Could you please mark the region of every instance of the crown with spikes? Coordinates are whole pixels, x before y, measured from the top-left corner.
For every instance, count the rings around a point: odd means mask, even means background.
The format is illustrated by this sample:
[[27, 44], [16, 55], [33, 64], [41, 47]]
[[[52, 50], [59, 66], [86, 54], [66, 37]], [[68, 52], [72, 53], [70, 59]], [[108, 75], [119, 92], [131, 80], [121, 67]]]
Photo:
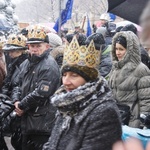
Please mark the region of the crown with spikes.
[[81, 46], [80, 47], [76, 38], [76, 36], [74, 36], [70, 44], [66, 46], [65, 50], [64, 51], [63, 66], [67, 65], [71, 65], [86, 66], [90, 68], [98, 68], [98, 66], [100, 62], [100, 51], [96, 50], [95, 47], [93, 40], [90, 43], [88, 47], [84, 45]]
[[0, 37], [0, 51], [4, 45], [6, 41], [7, 40], [3, 37]]
[[47, 37], [47, 33], [50, 32], [48, 28], [38, 25], [34, 25], [36, 26], [30, 26], [32, 27], [28, 28], [28, 41], [45, 41]]
[[18, 35], [13, 34], [11, 35], [10, 35], [8, 39], [7, 44], [18, 46], [25, 47], [26, 45], [26, 40], [27, 40], [25, 36], [21, 35], [22, 34]]

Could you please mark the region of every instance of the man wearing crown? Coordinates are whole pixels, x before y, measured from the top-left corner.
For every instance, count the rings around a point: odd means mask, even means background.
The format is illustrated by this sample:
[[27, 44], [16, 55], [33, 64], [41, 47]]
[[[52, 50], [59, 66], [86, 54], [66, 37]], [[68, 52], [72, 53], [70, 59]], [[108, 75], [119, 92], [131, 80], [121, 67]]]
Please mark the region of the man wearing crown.
[[15, 106], [15, 111], [17, 115], [21, 117], [21, 122], [22, 144], [22, 150], [41, 150], [43, 144], [47, 141], [49, 136], [50, 136], [51, 130], [55, 116], [55, 110], [53, 106], [49, 102], [49, 98], [55, 91], [59, 85], [60, 75], [59, 68], [56, 62], [49, 54], [49, 47], [48, 40], [47, 31], [44, 27], [38, 26], [32, 26], [28, 31], [28, 38], [27, 43], [29, 51], [29, 55], [28, 59], [21, 64], [19, 77], [16, 83], [16, 87], [13, 90], [13, 99]]

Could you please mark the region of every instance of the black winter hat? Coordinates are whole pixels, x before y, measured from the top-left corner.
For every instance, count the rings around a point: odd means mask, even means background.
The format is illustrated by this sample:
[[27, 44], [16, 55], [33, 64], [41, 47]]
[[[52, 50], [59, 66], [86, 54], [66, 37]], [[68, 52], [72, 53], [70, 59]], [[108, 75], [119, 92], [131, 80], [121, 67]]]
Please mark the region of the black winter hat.
[[20, 33], [23, 35], [28, 35], [28, 30], [25, 28], [23, 28]]
[[71, 65], [65, 65], [67, 66], [63, 66], [61, 70], [61, 73], [64, 74], [64, 73], [69, 71], [74, 72], [78, 74], [86, 80], [87, 82], [96, 80], [98, 76], [98, 71], [96, 69], [87, 67], [88, 66], [83, 66], [75, 65], [69, 66]]
[[67, 34], [65, 37], [66, 40], [70, 43], [72, 41], [74, 34]]
[[125, 26], [120, 30], [123, 31], [131, 31], [135, 34], [137, 35], [137, 29], [133, 24], [129, 24]]
[[74, 36], [75, 35], [76, 35], [76, 37], [80, 46], [83, 45], [85, 45], [85, 42], [87, 38], [84, 34], [80, 33], [78, 33], [76, 34], [69, 34], [65, 36], [65, 37], [69, 43], [71, 42]]
[[105, 43], [105, 41], [103, 35], [100, 33], [95, 33], [93, 34], [86, 38], [88, 39], [85, 41], [85, 42], [88, 46], [93, 39], [94, 43], [96, 50], [100, 50], [102, 45], [106, 44]]
[[124, 48], [127, 48], [127, 42], [125, 37], [121, 36], [119, 36], [116, 40], [115, 44], [116, 43], [117, 43], [121, 44]]
[[77, 33], [76, 35], [78, 42], [80, 46], [82, 45], [86, 45], [85, 42], [87, 38], [86, 35], [85, 35], [81, 33]]
[[122, 30], [123, 26], [120, 26], [116, 28], [115, 32], [120, 32]]

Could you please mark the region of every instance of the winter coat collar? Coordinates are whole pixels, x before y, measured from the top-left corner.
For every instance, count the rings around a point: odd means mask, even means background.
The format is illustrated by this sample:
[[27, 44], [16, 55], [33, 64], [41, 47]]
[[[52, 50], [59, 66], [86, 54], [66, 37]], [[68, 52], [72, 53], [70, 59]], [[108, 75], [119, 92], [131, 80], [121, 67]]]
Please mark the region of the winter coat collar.
[[30, 53], [28, 58], [30, 62], [35, 64], [36, 63], [40, 62], [44, 57], [49, 55], [50, 49], [46, 50], [43, 54], [39, 55], [41, 56], [33, 55], [31, 57]]
[[11, 79], [17, 67], [18, 69], [20, 65], [26, 58], [27, 60], [27, 54], [23, 54], [19, 56], [19, 57], [12, 59], [10, 64], [8, 66], [8, 70], [7, 75], [4, 81], [4, 84], [5, 86], [10, 85]]

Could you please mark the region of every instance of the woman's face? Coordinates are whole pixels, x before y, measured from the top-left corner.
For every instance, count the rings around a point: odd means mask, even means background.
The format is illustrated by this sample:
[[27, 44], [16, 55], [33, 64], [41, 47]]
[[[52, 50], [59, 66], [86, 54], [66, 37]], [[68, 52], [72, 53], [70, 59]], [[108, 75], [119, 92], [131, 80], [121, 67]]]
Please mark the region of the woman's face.
[[77, 88], [82, 85], [84, 85], [86, 83], [85, 79], [76, 73], [69, 71], [70, 72], [65, 72], [62, 77], [62, 82], [65, 87], [66, 91], [71, 91]]
[[123, 59], [123, 58], [126, 53], [126, 48], [124, 48], [121, 44], [117, 43], [116, 44], [115, 48], [116, 47], [115, 53], [116, 51], [116, 55], [119, 61]]

